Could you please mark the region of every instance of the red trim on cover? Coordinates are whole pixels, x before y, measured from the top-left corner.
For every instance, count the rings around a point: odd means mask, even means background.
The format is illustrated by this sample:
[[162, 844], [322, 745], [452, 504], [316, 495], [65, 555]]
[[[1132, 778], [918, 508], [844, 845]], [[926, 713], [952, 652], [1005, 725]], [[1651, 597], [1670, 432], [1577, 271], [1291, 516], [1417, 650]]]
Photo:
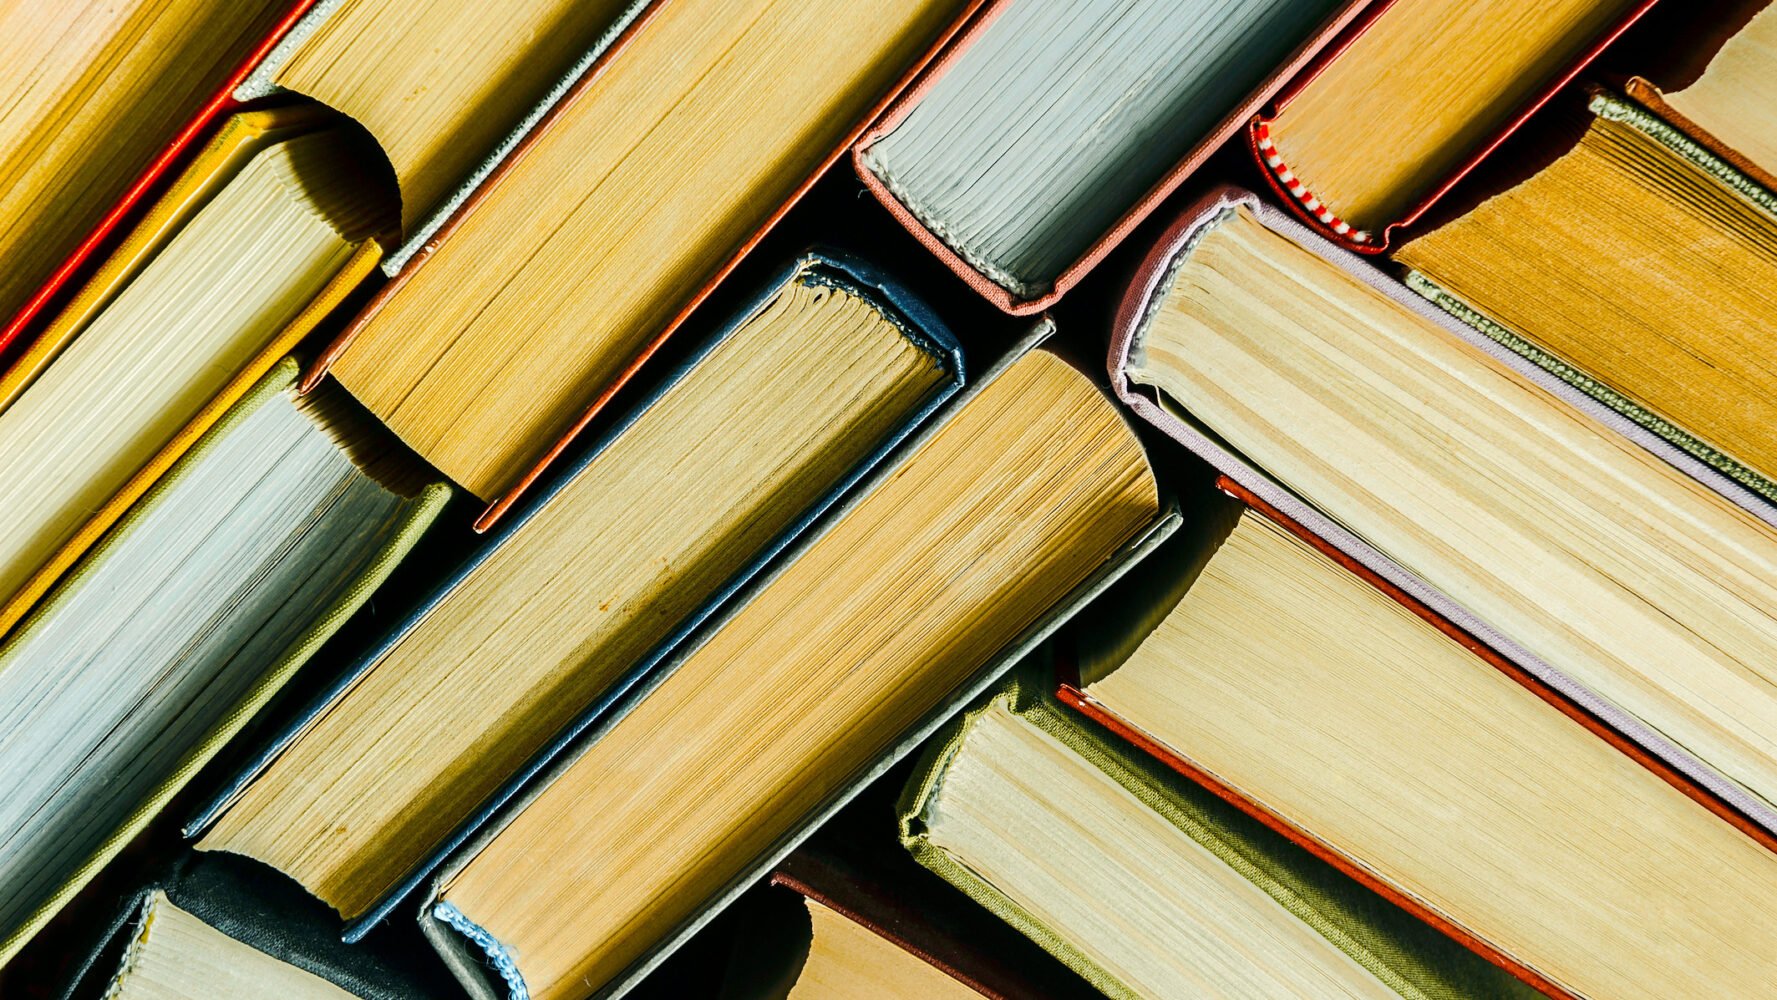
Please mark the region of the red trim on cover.
[[1422, 902], [1400, 891], [1313, 835], [1237, 791], [1189, 761], [1145, 735], [1071, 684], [1061, 683], [1056, 694], [1063, 703], [1110, 730], [1113, 734], [1292, 842], [1440, 932], [1483, 959], [1544, 994], [1566, 1000], [1580, 1000], [1576, 996], [1435, 911]]
[[1400, 218], [1366, 234], [1371, 238], [1361, 242], [1342, 234], [1307, 210], [1267, 165], [1267, 152], [1260, 147], [1260, 135], [1287, 108], [1287, 104], [1343, 53], [1397, 1], [1389, 0], [1349, 28], [1346, 37], [1323, 51], [1317, 62], [1281, 93], [1271, 108], [1253, 117], [1248, 129], [1248, 145], [1273, 191], [1316, 232], [1343, 247], [1362, 254], [1381, 254], [1390, 248], [1396, 231], [1409, 227], [1424, 217], [1448, 192], [1480, 166], [1483, 161], [1591, 64], [1597, 57], [1654, 6], [1660, 0], [1639, 0], [1609, 29], [1602, 33], [1568, 65], [1567, 69], [1549, 81], [1485, 142], [1478, 147]]
[[237, 105], [232, 94], [317, 0], [296, 0], [292, 9], [175, 138], [80, 245], [0, 332], [0, 352], [4, 352], [56, 302], [74, 279], [110, 241], [148, 197], [159, 188], [191, 152], [198, 136], [211, 128], [217, 118]]
[[[597, 395], [582, 414], [512, 487], [493, 500], [473, 524], [477, 533], [489, 530], [520, 498], [678, 328], [847, 150], [969, 21], [988, 0], [970, 0], [963, 11], [941, 31], [924, 52], [842, 138], [747, 240], [743, 241], [661, 329]], [[317, 385], [365, 326], [434, 251], [485, 199], [501, 178], [590, 86], [656, 15], [666, 0], [657, 0], [636, 19], [560, 101], [398, 275], [388, 282], [335, 340], [324, 349], [301, 381], [300, 391], [307, 392]]]
[[[1651, 755], [1546, 684], [1500, 656], [1481, 641], [1335, 547], [1227, 476], [1218, 476], [1216, 487], [1280, 526], [1442, 632], [1475, 655], [1723, 821], [1767, 849], [1777, 853], [1777, 838], [1723, 801]], [[1283, 817], [1242, 795], [1176, 752], [1131, 726], [1084, 691], [1075, 663], [1067, 662], [1057, 668], [1058, 698], [1103, 725], [1128, 742], [1436, 928], [1470, 950], [1533, 987], [1552, 996], [1569, 997], [1574, 995], [1367, 871], [1348, 856]]]

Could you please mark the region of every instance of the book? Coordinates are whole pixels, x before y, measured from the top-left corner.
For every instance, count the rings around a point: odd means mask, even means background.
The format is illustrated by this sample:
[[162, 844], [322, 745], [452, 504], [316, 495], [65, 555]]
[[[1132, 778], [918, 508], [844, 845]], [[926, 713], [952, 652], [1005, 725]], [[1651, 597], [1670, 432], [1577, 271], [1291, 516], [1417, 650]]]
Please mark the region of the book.
[[1377, 3], [1277, 96], [1275, 106], [1253, 120], [1248, 139], [1271, 187], [1314, 231], [1356, 251], [1379, 254], [1389, 247], [1395, 230], [1415, 224], [1442, 196], [1648, 10], [1656, 0], [1445, 0]]
[[212, 422], [311, 331], [318, 320], [370, 267], [393, 217], [364, 186], [365, 149], [337, 119], [313, 110], [247, 112], [230, 120], [73, 301], [0, 378], [0, 465], [14, 472], [0, 481], [0, 504], [12, 513], [0, 526], [0, 635], [12, 627], [74, 562]]
[[[733, 942], [736, 969], [725, 985], [723, 997], [786, 995], [791, 998], [859, 996], [1034, 998], [1097, 998], [1099, 994], [1059, 962], [912, 860], [893, 834], [893, 800], [874, 787], [852, 802], [779, 863], [768, 880], [776, 892], [742, 918], [748, 921]], [[773, 934], [792, 938], [791, 957], [779, 978], [791, 980], [788, 990], [761, 989], [762, 976], [741, 977], [761, 964]], [[774, 925], [788, 923], [776, 910], [788, 910], [800, 916], [793, 931]], [[882, 792], [892, 791], [885, 783], [899, 776], [891, 773], [878, 783]]]
[[[9, 317], [25, 307], [91, 230], [104, 224], [115, 203], [140, 197], [130, 190], [140, 172], [234, 75], [283, 15], [289, 0], [178, 0], [174, 2], [75, 0], [66, 4], [21, 4], [0, 15], [0, 37], [8, 38], [9, 54], [0, 85], [9, 98], [0, 114], [0, 280], [0, 317]], [[0, 353], [13, 338], [0, 332]]]
[[[625, 33], [651, 7], [647, 0], [508, 0], [495, 4], [432, 0], [417, 5], [383, 0], [285, 0], [272, 6], [284, 13], [246, 61], [156, 157], [122, 148], [102, 160], [123, 184], [134, 170], [142, 173], [113, 209], [56, 271], [28, 279], [44, 283], [23, 307], [0, 302], [12, 319], [0, 333], [0, 344], [29, 337], [114, 239], [114, 233], [234, 114], [292, 102], [331, 107], [356, 121], [374, 138], [385, 181], [398, 190], [388, 203], [401, 222], [380, 264], [384, 274], [393, 274], [441, 228], [480, 183], [570, 96], [575, 84], [602, 64]], [[68, 229], [69, 240], [91, 224], [84, 221]], [[181, 31], [196, 23], [168, 20]]]
[[853, 148], [858, 175], [890, 211], [973, 287], [1006, 311], [1026, 315], [1051, 305], [1256, 111], [1323, 43], [1359, 14], [1365, 3], [1340, 0], [1288, 3], [1275, 0], [1208, 0], [1111, 4], [1090, 0], [999, 0], [983, 8], [941, 55]]
[[1695, 10], [1675, 11], [1660, 27], [1669, 29], [1667, 58], [1640, 56], [1642, 74], [1628, 77], [1623, 86], [1629, 97], [1767, 190], [1777, 190], [1777, 123], [1771, 112], [1770, 46], [1777, 43], [1777, 15], [1765, 0], [1723, 0], [1704, 12]]
[[[1777, 840], [1754, 829], [1737, 829], [1696, 800], [1696, 791], [1416, 600], [1361, 567], [1347, 568], [1338, 552], [1274, 510], [1224, 500], [1208, 529], [1144, 565], [1140, 597], [1129, 591], [1078, 618], [1078, 678], [1060, 697], [1133, 740], [1160, 760], [1429, 919], [1552, 996], [1646, 996], [1754, 994], [1770, 977], [1771, 927], [1758, 915], [1777, 875]], [[1624, 920], [1625, 913], [1658, 913], [1658, 920]]]
[[639, 678], [961, 384], [959, 351], [947, 330], [926, 308], [873, 269], [853, 259], [815, 252], [792, 262], [541, 500], [433, 592], [410, 620], [398, 624], [256, 760], [191, 828], [205, 830], [198, 847], [252, 856], [287, 873], [345, 916], [374, 924], [435, 861], [440, 848], [504, 800], [537, 760]]
[[1777, 536], [1769, 506], [1676, 449], [1547, 374], [1249, 195], [1224, 190], [1192, 208], [1144, 264], [1122, 305], [1111, 362], [1129, 405], [1259, 497], [1472, 634], [1755, 823], [1772, 829], [1773, 762], [1762, 734], [1774, 731], [1762, 677], [1777, 650], [1777, 594], [1767, 593], [1777, 565]]
[[232, 997], [241, 996], [382, 1000], [423, 1000], [456, 995], [448, 976], [428, 956], [412, 927], [394, 928], [367, 946], [343, 946], [337, 924], [325, 907], [261, 865], [228, 856], [201, 857], [184, 854], [145, 873], [108, 925], [89, 934], [70, 978], [59, 995], [63, 1000]]
[[1165, 504], [1141, 443], [1092, 380], [1053, 353], [1029, 348], [1046, 326], [947, 409], [743, 596], [577, 742], [437, 872], [421, 927], [475, 994], [545, 998], [616, 995], [634, 983], [873, 779], [1179, 523]]
[[222, 995], [245, 995], [255, 993], [308, 1000], [345, 1000], [354, 996], [322, 977], [276, 959], [237, 940], [172, 904], [163, 892], [155, 891], [143, 902], [137, 930], [107, 994], [108, 1000], [180, 1000]]
[[1530, 997], [1533, 991], [1255, 820], [1055, 703], [1034, 678], [1021, 677], [937, 735], [923, 752], [900, 802], [902, 839], [914, 857], [1068, 964], [1109, 997], [1289, 996], [1406, 997], [1447, 996]]
[[0, 715], [9, 720], [0, 745], [0, 769], [9, 792], [0, 803], [0, 963], [12, 954], [151, 819], [375, 590], [445, 503], [449, 490], [333, 385], [303, 398], [293, 395], [299, 365], [289, 359], [232, 408], [101, 541], [0, 647]]
[[322, 364], [400, 436], [460, 486], [494, 506], [480, 524], [490, 525], [699, 301], [839, 153], [971, 4], [962, 0], [871, 0], [867, 2], [747, 0], [711, 8], [656, 4], [611, 45], [617, 55], [583, 78], [552, 118], [468, 200], [434, 241], [364, 308], [322, 357]]
[[1613, 92], [1595, 88], [1561, 108], [1568, 116], [1545, 137], [1559, 155], [1529, 178], [1483, 200], [1471, 210], [1424, 232], [1395, 251], [1395, 259], [1410, 269], [1409, 286], [1608, 406], [1643, 425], [1769, 501], [1777, 502], [1777, 453], [1767, 434], [1777, 382], [1760, 361], [1765, 346], [1757, 333], [1777, 312], [1777, 195], [1647, 109]]

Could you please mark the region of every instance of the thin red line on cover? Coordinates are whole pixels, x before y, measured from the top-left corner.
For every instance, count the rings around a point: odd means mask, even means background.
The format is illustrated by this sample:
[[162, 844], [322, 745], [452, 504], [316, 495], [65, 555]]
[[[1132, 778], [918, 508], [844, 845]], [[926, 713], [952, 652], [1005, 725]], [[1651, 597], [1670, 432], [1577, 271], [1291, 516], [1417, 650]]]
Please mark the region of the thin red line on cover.
[[[1579, 725], [1763, 847], [1777, 854], [1777, 838], [1725, 803], [1651, 755], [1541, 681], [1504, 659], [1481, 641], [1330, 544], [1228, 476], [1218, 476], [1217, 488], [1280, 526], [1416, 615]], [[1159, 744], [1084, 692], [1075, 662], [1057, 664], [1057, 696], [1062, 702], [1094, 720], [1144, 752], [1431, 925], [1486, 960], [1549, 996], [1574, 997], [1570, 993], [1414, 899], [1384, 882], [1335, 848], [1229, 787], [1172, 748]]]
[[[691, 314], [777, 225], [782, 219], [940, 53], [988, 0], [972, 0], [952, 21], [776, 209], [709, 277], [661, 329], [594, 398], [585, 410], [513, 486], [489, 503], [473, 524], [475, 532], [487, 532], [520, 499]], [[667, 0], [657, 0], [635, 20], [574, 86], [570, 93], [555, 105], [414, 258], [382, 288], [334, 340], [323, 349], [300, 382], [299, 391], [305, 393], [313, 389], [371, 319], [440, 245], [483, 201], [500, 179], [591, 85], [645, 27]]]
[[1370, 10], [1367, 16], [1347, 28], [1346, 36], [1323, 50], [1316, 61], [1278, 95], [1272, 107], [1252, 118], [1247, 131], [1247, 144], [1260, 166], [1259, 171], [1279, 198], [1292, 207], [1315, 232], [1349, 250], [1366, 255], [1382, 254], [1389, 249], [1395, 233], [1417, 222], [1552, 99], [1556, 97], [1625, 32], [1639, 21], [1659, 0], [1641, 0], [1596, 39], [1560, 73], [1515, 112], [1489, 139], [1480, 145], [1399, 219], [1391, 221], [1374, 231], [1362, 230], [1367, 239], [1360, 241], [1324, 222], [1315, 212], [1307, 209], [1269, 164], [1267, 155], [1276, 149], [1261, 147], [1261, 136], [1269, 143], [1268, 125], [1277, 119], [1290, 102], [1333, 62], [1340, 57], [1399, 0], [1387, 0]]
[[45, 312], [77, 274], [85, 268], [143, 203], [150, 193], [157, 190], [194, 148], [196, 138], [210, 127], [221, 114], [235, 105], [234, 91], [318, 0], [296, 0], [291, 10], [226, 81], [222, 87], [150, 165], [98, 225], [0, 332], [0, 352], [6, 352]]

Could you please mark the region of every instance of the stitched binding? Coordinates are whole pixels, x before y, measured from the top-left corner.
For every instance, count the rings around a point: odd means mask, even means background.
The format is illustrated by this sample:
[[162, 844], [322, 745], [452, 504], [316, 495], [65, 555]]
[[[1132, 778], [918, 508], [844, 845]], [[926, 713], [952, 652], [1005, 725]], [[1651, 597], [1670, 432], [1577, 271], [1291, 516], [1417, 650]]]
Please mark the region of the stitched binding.
[[439, 901], [433, 906], [432, 915], [460, 933], [484, 953], [488, 962], [500, 975], [507, 985], [509, 1000], [529, 1000], [528, 990], [511, 951], [449, 901]]
[[1370, 235], [1367, 231], [1357, 230], [1337, 215], [1304, 185], [1285, 163], [1270, 137], [1268, 122], [1260, 121], [1253, 126], [1256, 144], [1265, 166], [1290, 195], [1314, 218], [1340, 236], [1359, 244], [1369, 243]]

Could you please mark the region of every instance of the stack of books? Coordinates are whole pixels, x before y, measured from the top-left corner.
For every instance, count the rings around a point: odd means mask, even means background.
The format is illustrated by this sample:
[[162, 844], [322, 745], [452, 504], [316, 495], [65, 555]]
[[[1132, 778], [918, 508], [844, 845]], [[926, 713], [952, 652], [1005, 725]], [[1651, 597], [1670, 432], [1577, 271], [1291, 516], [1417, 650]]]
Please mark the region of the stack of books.
[[1, 14], [14, 96], [0, 118], [0, 718], [0, 993], [110, 998], [1115, 997], [1757, 996], [1776, 975], [1777, 747], [1777, 350], [1777, 21], [1767, 0], [456, 0], [75, 0]]

